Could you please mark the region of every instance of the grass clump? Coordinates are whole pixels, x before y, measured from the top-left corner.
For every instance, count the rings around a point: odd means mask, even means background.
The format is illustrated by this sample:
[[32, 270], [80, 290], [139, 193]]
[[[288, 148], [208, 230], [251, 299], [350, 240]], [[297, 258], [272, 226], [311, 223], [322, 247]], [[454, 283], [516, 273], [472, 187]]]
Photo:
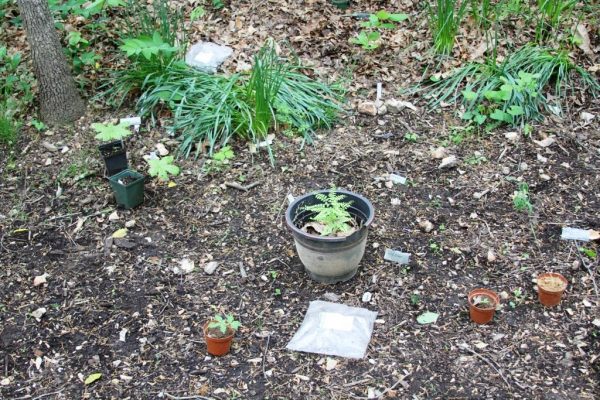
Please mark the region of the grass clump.
[[451, 53], [454, 46], [455, 38], [467, 10], [468, 0], [463, 0], [460, 2], [456, 0], [436, 0], [436, 4], [434, 8], [427, 2], [428, 11], [430, 23], [433, 35], [434, 48], [437, 53], [446, 55]]
[[225, 145], [230, 138], [235, 136], [256, 142], [264, 139], [269, 131], [281, 128], [293, 130], [300, 133], [309, 141], [314, 130], [320, 127], [330, 127], [341, 109], [337, 101], [338, 97], [336, 91], [327, 85], [314, 80], [301, 73], [301, 67], [281, 59], [272, 45], [266, 45], [255, 57], [251, 74], [236, 73], [230, 76], [214, 75], [195, 70], [181, 61], [174, 61], [161, 72], [146, 78], [138, 104], [142, 114], [156, 115], [162, 108], [168, 108], [172, 114], [173, 124], [172, 129], [181, 134], [182, 142], [179, 150], [183, 156], [198, 155], [204, 147], [208, 147], [210, 155], [215, 147]]
[[525, 46], [510, 55], [501, 63], [490, 61], [483, 63], [471, 62], [453, 72], [449, 77], [437, 81], [425, 88], [418, 88], [414, 91], [427, 90], [428, 104], [431, 108], [437, 108], [442, 102], [461, 104], [464, 108], [463, 117], [476, 123], [491, 128], [503, 123], [514, 125], [524, 125], [527, 121], [540, 119], [543, 112], [548, 111], [559, 114], [562, 109], [562, 101], [569, 89], [573, 90], [572, 74], [579, 75], [585, 89], [595, 98], [600, 92], [600, 83], [585, 70], [572, 62], [566, 51], [558, 51], [536, 46]]

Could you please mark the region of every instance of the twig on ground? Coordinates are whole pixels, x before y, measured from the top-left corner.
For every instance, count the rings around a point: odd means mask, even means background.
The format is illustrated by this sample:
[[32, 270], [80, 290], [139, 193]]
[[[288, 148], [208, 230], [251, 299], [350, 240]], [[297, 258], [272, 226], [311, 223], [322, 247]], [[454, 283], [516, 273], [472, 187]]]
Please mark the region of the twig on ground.
[[243, 186], [235, 182], [225, 182], [225, 186], [246, 192], [262, 183], [261, 181], [257, 181], [244, 186]]
[[25, 396], [17, 398], [14, 399], [16, 400], [26, 400], [24, 399], [35, 400], [42, 399], [42, 398], [50, 396], [61, 393], [64, 389], [60, 389], [60, 390], [39, 395], [37, 397], [33, 397], [30, 395]]
[[170, 399], [175, 400], [190, 400], [194, 399], [205, 400], [214, 400], [208, 397], [198, 395], [186, 396], [176, 396], [172, 395], [167, 392], [163, 392], [164, 396], [165, 396]]
[[594, 274], [594, 272], [586, 263], [584, 259], [579, 250], [579, 247], [577, 243], [573, 243], [574, 248], [575, 246], [575, 251], [584, 267], [588, 272], [592, 281], [594, 288], [594, 290], [597, 297], [599, 294]]
[[[511, 385], [506, 378], [499, 369], [499, 368], [494, 365], [494, 363], [485, 357], [478, 353], [473, 350], [464, 343], [458, 345], [459, 348], [468, 352], [472, 354], [487, 364], [494, 369], [510, 389]], [[522, 390], [526, 389], [513, 377], [514, 384]]]

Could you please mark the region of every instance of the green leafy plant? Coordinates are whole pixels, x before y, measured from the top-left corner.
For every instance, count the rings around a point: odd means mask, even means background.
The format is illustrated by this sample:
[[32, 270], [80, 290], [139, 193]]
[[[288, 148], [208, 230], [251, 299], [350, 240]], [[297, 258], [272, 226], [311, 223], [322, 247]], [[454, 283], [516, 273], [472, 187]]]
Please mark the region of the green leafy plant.
[[161, 54], [169, 55], [177, 51], [177, 47], [172, 46], [164, 41], [159, 32], [155, 31], [152, 37], [142, 36], [135, 38], [124, 39], [122, 44], [119, 48], [123, 51], [130, 57], [141, 55], [148, 60], [155, 56], [157, 57]]
[[[210, 155], [215, 147], [223, 145], [234, 135], [257, 142], [263, 139], [266, 133], [273, 130], [285, 130], [290, 129], [303, 135], [306, 141], [311, 142], [314, 131], [321, 127], [330, 127], [341, 109], [337, 101], [339, 95], [329, 86], [312, 79], [300, 72], [301, 66], [284, 61], [276, 55], [273, 45], [269, 44], [255, 58], [253, 69], [257, 71], [250, 74], [235, 74], [227, 76], [209, 74], [195, 70], [180, 62], [173, 62], [160, 73], [154, 73], [144, 78], [144, 88], [138, 104], [141, 114], [154, 113], [166, 107], [171, 110], [174, 117], [172, 129], [182, 134], [181, 153], [188, 157], [195, 144], [208, 143]], [[197, 157], [203, 146], [196, 145]]]
[[227, 145], [222, 147], [219, 151], [215, 152], [210, 160], [207, 160], [203, 168], [205, 173], [217, 172], [223, 170], [225, 166], [229, 164], [230, 160], [234, 158], [235, 154], [231, 147]]
[[321, 232], [321, 236], [327, 236], [350, 231], [352, 227], [350, 223], [354, 221], [352, 215], [348, 212], [348, 208], [352, 205], [352, 201], [342, 202], [347, 197], [343, 194], [337, 194], [333, 187], [327, 194], [321, 193], [315, 195], [316, 199], [322, 203], [303, 207], [302, 209], [316, 214], [312, 216], [309, 220], [323, 224], [324, 228]]
[[518, 185], [518, 189], [514, 193], [512, 197], [513, 201], [513, 206], [515, 210], [520, 211], [526, 211], [529, 213], [533, 213], [533, 206], [530, 201], [529, 194], [529, 188], [527, 184], [523, 182]]
[[427, 1], [427, 4], [430, 23], [433, 35], [434, 48], [437, 53], [442, 54], [450, 54], [454, 46], [455, 38], [463, 18], [467, 10], [468, 0], [459, 1], [455, 0], [436, 0], [436, 6], [432, 7]]
[[174, 160], [174, 156], [164, 156], [166, 157], [152, 159], [148, 159], [149, 168], [148, 173], [153, 177], [158, 177], [159, 180], [164, 181], [169, 180], [169, 175], [177, 176], [180, 172], [180, 169], [177, 165], [173, 164]]
[[10, 147], [16, 143], [18, 136], [18, 126], [16, 122], [11, 118], [6, 116], [1, 107], [0, 110], [0, 145], [5, 145]]
[[404, 138], [406, 141], [412, 143], [416, 143], [418, 139], [418, 135], [416, 133], [408, 132], [406, 134], [405, 132]]
[[509, 303], [510, 307], [514, 309], [519, 304], [523, 303], [525, 299], [525, 296], [522, 291], [521, 288], [515, 288], [512, 293], [514, 298], [514, 300], [509, 301]]
[[579, 251], [587, 257], [593, 260], [596, 259], [597, 255], [597, 252], [594, 250], [590, 248], [584, 247], [579, 247]]
[[[571, 88], [571, 74], [578, 74], [584, 91], [588, 92], [595, 97], [600, 93], [600, 83], [583, 68], [573, 63], [566, 52], [552, 50], [535, 46], [524, 46], [504, 59], [501, 64], [491, 60], [483, 64], [477, 63], [469, 63], [459, 68], [447, 78], [438, 80], [430, 85], [416, 88], [411, 92], [426, 91], [430, 108], [437, 108], [442, 102], [463, 104], [465, 111], [462, 117], [481, 126], [490, 122], [498, 125], [503, 123], [523, 125], [529, 121], [540, 119], [543, 111], [555, 112], [561, 109], [561, 101], [566, 95], [567, 89]], [[462, 84], [466, 84], [464, 90], [458, 90]]]
[[381, 37], [380, 33], [376, 31], [368, 31], [362, 30], [356, 37], [350, 38], [350, 43], [360, 45], [363, 49], [368, 50], [372, 50], [376, 49], [380, 46], [379, 41]]
[[360, 26], [367, 28], [379, 29], [382, 28], [389, 29], [393, 29], [398, 28], [396, 24], [405, 20], [409, 18], [408, 14], [398, 13], [391, 13], [385, 10], [381, 10], [374, 14], [370, 14], [368, 17], [368, 21], [362, 22]]
[[408, 14], [392, 13], [382, 10], [376, 13], [368, 15], [368, 20], [361, 23], [361, 27], [368, 29], [362, 30], [355, 36], [349, 39], [350, 43], [358, 45], [367, 50], [372, 50], [377, 49], [380, 45], [381, 34], [377, 29], [392, 29], [397, 28], [396, 24], [408, 19]]
[[108, 141], [121, 140], [126, 137], [132, 134], [128, 124], [111, 124], [93, 123], [91, 126], [98, 134], [94, 137], [98, 140], [107, 142]]
[[241, 325], [240, 321], [235, 320], [234, 316], [231, 314], [227, 314], [223, 316], [219, 314], [216, 314], [208, 325], [208, 329], [216, 329], [220, 331], [223, 335], [227, 333], [227, 331], [237, 331]]

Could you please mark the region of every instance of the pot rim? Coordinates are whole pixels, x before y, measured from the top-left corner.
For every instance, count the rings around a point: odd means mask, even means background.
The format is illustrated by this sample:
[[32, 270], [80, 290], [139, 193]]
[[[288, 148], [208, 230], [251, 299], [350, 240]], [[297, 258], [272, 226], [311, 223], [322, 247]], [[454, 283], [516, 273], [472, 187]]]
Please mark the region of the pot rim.
[[[146, 179], [144, 175], [134, 170], [127, 168], [122, 171], [118, 172], [118, 173], [111, 176], [108, 179], [115, 184], [125, 188], [137, 183], [141, 180], [142, 180]], [[118, 179], [127, 175], [137, 178], [133, 181], [126, 185], [124, 185], [118, 182]]]
[[358, 198], [366, 204], [369, 210], [369, 214], [366, 221], [362, 224], [361, 228], [352, 234], [352, 235], [340, 237], [334, 236], [322, 236], [309, 234], [303, 231], [293, 223], [290, 213], [293, 207], [302, 201], [309, 197], [324, 193], [329, 193], [331, 189], [324, 189], [311, 192], [295, 198], [293, 202], [290, 203], [286, 211], [285, 216], [287, 226], [296, 234], [307, 239], [330, 243], [337, 242], [344, 242], [353, 237], [364, 229], [369, 227], [373, 220], [375, 215], [374, 208], [371, 202], [365, 197], [356, 193], [343, 189], [335, 189], [335, 193], [338, 193], [352, 196]]
[[[539, 289], [549, 293], [560, 293], [565, 291], [568, 285], [568, 281], [562, 274], [553, 272], [548, 272], [540, 274], [536, 277], [536, 283]], [[563, 284], [564, 285], [562, 289], [558, 290], [550, 290], [541, 286], [539, 283], [540, 278], [544, 278], [542, 277], [554, 277], [559, 279]]]
[[[479, 310], [495, 310], [498, 305], [500, 304], [500, 300], [498, 294], [494, 291], [490, 289], [482, 288], [477, 288], [470, 291], [468, 295], [468, 301], [469, 305], [474, 307]], [[473, 302], [473, 298], [478, 295], [485, 295], [492, 298], [493, 301], [495, 302], [494, 307], [485, 309], [480, 308], [476, 306]]]
[[203, 332], [206, 339], [209, 339], [215, 341], [222, 342], [227, 341], [233, 338], [235, 334], [236, 331], [230, 328], [231, 334], [224, 337], [219, 338], [211, 336], [208, 333], [208, 325], [214, 320], [209, 320], [204, 324], [203, 328]]

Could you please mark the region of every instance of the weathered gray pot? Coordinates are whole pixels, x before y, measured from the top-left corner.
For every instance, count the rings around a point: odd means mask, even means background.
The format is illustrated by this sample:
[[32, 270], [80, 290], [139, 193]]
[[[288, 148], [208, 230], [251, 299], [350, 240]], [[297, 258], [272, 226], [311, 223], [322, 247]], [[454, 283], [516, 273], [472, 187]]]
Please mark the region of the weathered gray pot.
[[296, 198], [289, 206], [286, 212], [286, 224], [292, 231], [297, 251], [300, 259], [310, 277], [315, 280], [324, 283], [335, 283], [349, 280], [356, 274], [360, 262], [364, 254], [367, 241], [368, 229], [374, 218], [374, 209], [369, 200], [359, 195], [345, 190], [337, 189], [336, 193], [347, 196], [343, 201], [352, 201], [352, 205], [348, 210], [360, 224], [360, 229], [348, 237], [333, 237], [308, 234], [300, 229], [309, 219], [314, 214], [303, 209], [307, 206], [321, 203], [314, 195], [321, 193], [327, 194], [330, 190], [323, 190], [315, 192]]

